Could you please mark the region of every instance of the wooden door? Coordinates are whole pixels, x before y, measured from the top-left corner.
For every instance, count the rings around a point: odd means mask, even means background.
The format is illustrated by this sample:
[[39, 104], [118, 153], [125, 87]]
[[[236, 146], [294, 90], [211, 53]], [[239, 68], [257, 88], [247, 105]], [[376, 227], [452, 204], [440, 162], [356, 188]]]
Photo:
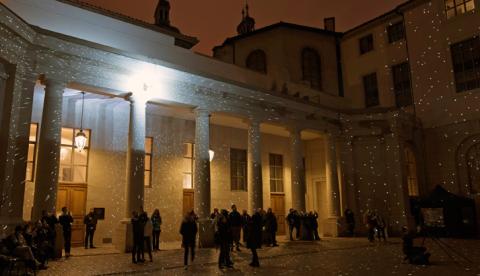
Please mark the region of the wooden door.
[[72, 227], [72, 246], [84, 246], [84, 227], [83, 220], [86, 213], [86, 204], [87, 188], [87, 184], [74, 184], [60, 183], [59, 186], [57, 196], [57, 211], [60, 212], [62, 207], [66, 206], [70, 211], [74, 221]]
[[194, 209], [194, 190], [192, 189], [184, 189], [183, 192], [183, 212], [182, 216], [191, 211]]
[[285, 222], [286, 216], [285, 205], [284, 194], [271, 194], [271, 206], [272, 210], [276, 216], [278, 226], [277, 235], [285, 235], [286, 231], [285, 226], [286, 228], [286, 220]]

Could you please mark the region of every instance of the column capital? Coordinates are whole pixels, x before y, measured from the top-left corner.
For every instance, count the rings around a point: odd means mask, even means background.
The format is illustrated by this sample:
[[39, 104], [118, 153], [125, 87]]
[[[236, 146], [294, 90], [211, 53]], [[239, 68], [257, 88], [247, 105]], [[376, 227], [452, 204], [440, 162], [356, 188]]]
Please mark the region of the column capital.
[[147, 105], [145, 104], [149, 101], [142, 97], [136, 96], [132, 93], [129, 93], [129, 94], [125, 96], [125, 100], [131, 103], [132, 104], [140, 104]]
[[211, 115], [211, 114], [210, 110], [206, 109], [207, 108], [198, 107], [194, 109], [194, 113], [196, 116], [197, 117], [210, 117]]
[[297, 125], [291, 124], [290, 124], [285, 127], [290, 133], [291, 134], [300, 134], [303, 130], [304, 128], [301, 127]]

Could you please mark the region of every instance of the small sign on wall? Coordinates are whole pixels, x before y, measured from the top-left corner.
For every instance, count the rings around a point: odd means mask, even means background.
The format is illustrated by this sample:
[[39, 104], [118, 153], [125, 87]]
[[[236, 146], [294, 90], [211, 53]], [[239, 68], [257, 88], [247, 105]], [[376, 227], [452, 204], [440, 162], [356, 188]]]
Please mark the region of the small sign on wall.
[[97, 219], [100, 220], [104, 220], [105, 218], [105, 208], [94, 208], [94, 213]]

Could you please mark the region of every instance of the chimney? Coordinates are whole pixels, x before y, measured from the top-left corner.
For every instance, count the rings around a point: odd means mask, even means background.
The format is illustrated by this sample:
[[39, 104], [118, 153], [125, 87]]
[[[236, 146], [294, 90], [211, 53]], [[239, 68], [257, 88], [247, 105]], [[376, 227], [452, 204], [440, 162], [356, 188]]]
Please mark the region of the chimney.
[[324, 18], [324, 30], [335, 32], [335, 17], [327, 17], [329, 18]]

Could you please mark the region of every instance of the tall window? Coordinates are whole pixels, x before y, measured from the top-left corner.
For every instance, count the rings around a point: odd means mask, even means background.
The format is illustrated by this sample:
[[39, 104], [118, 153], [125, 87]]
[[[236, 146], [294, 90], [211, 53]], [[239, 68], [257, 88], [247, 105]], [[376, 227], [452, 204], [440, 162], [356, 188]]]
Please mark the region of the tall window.
[[468, 151], [466, 156], [467, 158], [468, 173], [471, 191], [471, 193], [479, 193], [480, 191], [480, 143], [476, 143], [478, 144], [473, 145]]
[[237, 190], [242, 191], [247, 191], [247, 151], [242, 149], [236, 149], [230, 148], [230, 164], [231, 186], [231, 190], [233, 191]]
[[360, 54], [364, 54], [373, 50], [373, 36], [374, 35], [370, 34], [359, 39], [359, 44]]
[[74, 139], [75, 135], [79, 132], [79, 129], [69, 128], [62, 128], [61, 133], [60, 167], [59, 176], [59, 181], [62, 182], [87, 183], [88, 156], [89, 152], [89, 146], [90, 130], [83, 130], [88, 138], [85, 148], [81, 151], [76, 149], [74, 143]]
[[480, 87], [480, 37], [474, 37], [451, 45], [451, 50], [454, 74], [457, 92], [462, 92], [475, 89]]
[[405, 38], [405, 35], [404, 22], [402, 21], [395, 23], [387, 27], [387, 31], [388, 35], [389, 43], [393, 43], [393, 42], [401, 40]]
[[445, 2], [446, 14], [448, 19], [465, 13], [471, 11], [473, 11], [475, 8], [474, 0], [445, 0]]
[[396, 103], [396, 107], [402, 107], [410, 105], [413, 103], [411, 87], [410, 70], [408, 61], [397, 65], [392, 66], [392, 71], [394, 88]]
[[270, 177], [270, 191], [273, 193], [283, 193], [284, 191], [283, 176], [283, 156], [278, 154], [269, 154]]
[[366, 107], [370, 107], [379, 105], [379, 100], [378, 89], [376, 73], [372, 73], [363, 77], [363, 81], [365, 97], [365, 105]]
[[404, 152], [405, 150], [405, 161], [407, 176], [408, 190], [409, 196], [419, 196], [418, 178], [417, 175], [417, 165], [415, 156], [413, 151], [410, 147], [406, 146]]
[[264, 51], [260, 50], [255, 50], [249, 54], [246, 60], [246, 66], [247, 68], [258, 72], [265, 73], [267, 72], [266, 57], [266, 55]]
[[152, 162], [153, 142], [153, 138], [151, 137], [146, 137], [145, 140], [145, 158], [144, 163], [145, 161], [144, 168], [145, 172], [144, 173], [144, 183], [145, 187], [152, 187]]
[[37, 137], [38, 133], [38, 124], [36, 123], [31, 123], [30, 127], [29, 140], [28, 152], [27, 161], [26, 176], [25, 180], [28, 181], [32, 182], [34, 179], [35, 164], [36, 154]]
[[183, 158], [183, 188], [186, 189], [193, 189], [194, 181], [194, 156], [195, 152], [194, 145], [193, 143], [184, 143]]
[[322, 87], [321, 61], [320, 57], [318, 53], [315, 49], [309, 48], [304, 48], [302, 51], [302, 66], [303, 80], [309, 83], [310, 87], [314, 89], [320, 90]]

